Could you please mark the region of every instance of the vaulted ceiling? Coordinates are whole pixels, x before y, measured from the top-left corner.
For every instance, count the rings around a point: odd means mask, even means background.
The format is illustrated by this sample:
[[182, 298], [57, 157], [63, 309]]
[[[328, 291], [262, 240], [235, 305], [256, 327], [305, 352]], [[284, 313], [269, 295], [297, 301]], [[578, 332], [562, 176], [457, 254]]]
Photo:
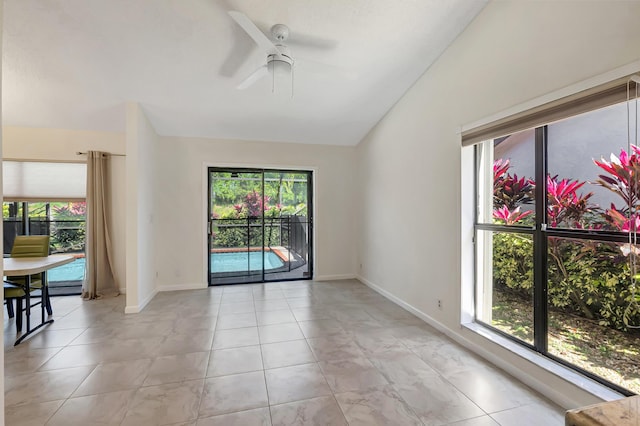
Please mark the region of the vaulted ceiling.
[[[485, 0], [44, 0], [5, 0], [2, 68], [3, 125], [111, 131], [125, 131], [124, 102], [139, 101], [159, 135], [344, 145], [356, 145], [484, 7]], [[232, 9], [243, 13], [268, 35], [272, 24], [286, 24], [290, 30], [288, 44], [295, 60], [293, 81], [269, 74], [243, 91], [235, 87], [266, 61], [266, 54], [227, 13]]]

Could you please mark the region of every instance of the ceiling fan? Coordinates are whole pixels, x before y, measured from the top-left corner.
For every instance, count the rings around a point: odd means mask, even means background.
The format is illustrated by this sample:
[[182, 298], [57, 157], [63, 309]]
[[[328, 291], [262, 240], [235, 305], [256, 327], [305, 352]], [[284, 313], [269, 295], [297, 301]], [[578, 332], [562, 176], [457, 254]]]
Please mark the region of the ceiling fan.
[[[271, 27], [270, 31], [270, 35], [273, 41], [250, 19], [242, 12], [232, 10], [227, 12], [231, 17], [253, 40], [265, 54], [265, 62], [237, 85], [237, 89], [243, 90], [248, 88], [270, 73], [275, 74], [276, 70], [280, 69], [291, 74], [291, 81], [293, 85], [293, 79], [292, 75], [296, 61], [293, 56], [290, 49], [287, 44], [290, 34], [289, 28], [283, 24], [276, 24]], [[329, 44], [323, 41], [322, 43], [314, 43], [314, 47], [322, 47], [320, 48], [332, 47], [334, 43]], [[314, 67], [334, 68], [330, 66], [314, 62]], [[306, 44], [304, 40], [300, 40], [301, 43]], [[312, 40], [309, 36], [306, 40]]]

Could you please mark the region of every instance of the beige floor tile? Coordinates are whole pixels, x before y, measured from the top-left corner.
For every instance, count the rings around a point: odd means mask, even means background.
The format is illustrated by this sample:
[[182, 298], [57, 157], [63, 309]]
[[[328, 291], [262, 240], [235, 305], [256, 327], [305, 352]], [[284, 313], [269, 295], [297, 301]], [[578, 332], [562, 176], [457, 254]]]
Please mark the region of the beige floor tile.
[[519, 383], [505, 373], [493, 367], [487, 367], [473, 370], [463, 371], [448, 375], [444, 375], [445, 379], [453, 385], [487, 413], [492, 413], [518, 407], [524, 405], [530, 404], [538, 400], [538, 396], [530, 389], [523, 384]]
[[410, 325], [399, 327], [393, 327], [392, 329], [395, 337], [408, 348], [413, 348], [429, 344], [434, 341], [441, 341], [444, 337], [444, 335], [433, 328], [423, 323], [420, 325]]
[[181, 333], [172, 333], [166, 336], [162, 342], [158, 346], [155, 352], [156, 356], [161, 355], [169, 355], [207, 351], [211, 349], [213, 338], [215, 332], [212, 330], [194, 330], [196, 331]]
[[326, 425], [337, 426], [348, 426], [347, 422], [341, 410], [333, 396], [326, 396], [300, 401], [272, 406], [271, 411], [272, 422], [273, 426], [322, 426]]
[[205, 385], [199, 412], [200, 417], [207, 417], [268, 406], [267, 392], [265, 382], [264, 373], [261, 371], [211, 378], [205, 380]]
[[221, 300], [221, 306], [225, 304], [232, 303], [253, 302], [253, 295], [250, 293], [233, 293], [225, 294], [223, 293]]
[[562, 411], [516, 380], [467, 351], [402, 308], [352, 279], [321, 282], [306, 281], [226, 286], [191, 291], [159, 293], [140, 314], [124, 315], [125, 297], [84, 302], [79, 298], [54, 298], [55, 321], [15, 348], [15, 325], [5, 317], [5, 412], [10, 425], [43, 425], [51, 416], [52, 424], [110, 424], [138, 425], [169, 424], [176, 426], [300, 424], [351, 424], [408, 424], [476, 426], [561, 424]]
[[321, 396], [330, 395], [331, 391], [320, 369], [316, 363], [311, 363], [294, 366], [265, 370], [265, 375], [269, 398], [270, 405], [280, 404], [305, 399]]
[[306, 340], [295, 340], [291, 341], [266, 344], [261, 345], [264, 368], [267, 369], [276, 368], [295, 365], [315, 362], [315, 358], [308, 345]]
[[406, 385], [410, 385], [416, 382], [416, 377], [426, 381], [428, 378], [438, 376], [438, 373], [416, 355], [412, 353], [407, 353], [402, 350], [396, 351], [393, 350], [372, 355], [368, 358], [386, 378], [391, 384]]
[[58, 400], [56, 401], [31, 403], [29, 404], [17, 405], [6, 407], [5, 412], [5, 424], [13, 426], [43, 426], [51, 416], [61, 407], [65, 400]]
[[52, 330], [44, 328], [21, 343], [20, 345], [24, 345], [30, 348], [48, 348], [63, 347], [69, 344], [80, 335], [83, 333], [83, 329]]
[[230, 303], [221, 304], [219, 311], [219, 315], [239, 314], [244, 313], [253, 313], [255, 310], [254, 301], [244, 301], [246, 302]]
[[363, 352], [367, 355], [374, 355], [378, 353], [394, 350], [396, 351], [400, 350], [410, 354], [410, 350], [400, 343], [393, 335], [393, 333], [385, 329], [376, 328], [374, 329], [355, 331], [353, 334], [354, 341]]
[[461, 346], [447, 338], [433, 339], [425, 345], [413, 348], [412, 351], [421, 358], [428, 364], [443, 375], [452, 374], [462, 371], [486, 368], [489, 364], [484, 360], [473, 354]]
[[66, 368], [85, 365], [95, 365], [102, 362], [113, 362], [129, 360], [149, 358], [157, 356], [159, 347], [164, 338], [160, 336], [153, 336], [146, 338], [119, 340], [117, 346], [111, 342], [103, 342], [84, 345], [68, 346], [62, 349], [46, 363], [40, 369], [41, 371], [62, 368]]
[[152, 363], [152, 359], [134, 360], [99, 364], [82, 383], [73, 394], [74, 397], [110, 392], [134, 389], [142, 385]]
[[365, 358], [364, 354], [354, 342], [352, 337], [348, 335], [335, 335], [331, 336], [307, 339], [309, 345], [315, 356], [319, 361], [348, 359], [353, 358]]
[[49, 426], [68, 426], [105, 425], [120, 425], [125, 414], [128, 406], [135, 391], [121, 391], [68, 399], [56, 413], [51, 418], [47, 424]]
[[360, 390], [360, 391], [387, 386], [389, 383], [367, 358], [350, 358], [352, 359], [323, 361], [318, 363], [332, 391], [336, 393], [343, 392]]
[[449, 383], [442, 379], [441, 376], [432, 374], [424, 375], [417, 373], [412, 383], [406, 382], [392, 386], [413, 410], [426, 426], [434, 426], [451, 423], [484, 415], [486, 413], [462, 393]]
[[212, 349], [223, 349], [236, 347], [256, 345], [260, 343], [257, 327], [249, 327], [245, 328], [242, 328], [226, 330], [216, 330], [213, 341]]
[[[460, 422], [451, 423], [447, 426], [501, 426], [488, 415], [478, 417], [474, 418], [460, 421]], [[519, 422], [517, 424], [513, 426], [518, 426]]]
[[179, 334], [184, 333], [188, 333], [201, 330], [215, 330], [217, 325], [217, 314], [212, 315], [180, 318], [174, 320], [174, 324], [172, 328], [172, 332]]
[[328, 310], [324, 308], [304, 307], [292, 307], [292, 312], [296, 318], [297, 321], [305, 321], [325, 319], [332, 319], [330, 314]]
[[271, 426], [270, 413], [268, 408], [258, 408], [250, 410], [199, 419], [196, 426]]
[[253, 295], [255, 301], [278, 300], [282, 300], [286, 297], [282, 290], [273, 288], [266, 285], [263, 289], [254, 290]]
[[165, 356], [156, 358], [153, 362], [144, 381], [143, 386], [149, 386], [204, 378], [206, 373], [210, 351]]
[[190, 381], [139, 388], [135, 393], [121, 426], [159, 425], [190, 421], [198, 418], [198, 407], [203, 388], [203, 380]]
[[309, 296], [305, 296], [301, 297], [287, 297], [286, 299], [289, 306], [292, 309], [309, 307], [315, 304], [316, 302], [313, 297]]
[[296, 320], [291, 311], [287, 308], [288, 309], [277, 310], [273, 310], [256, 312], [257, 319], [257, 323], [259, 326], [275, 324], [291, 323], [295, 323]]
[[288, 323], [284, 324], [267, 325], [258, 327], [258, 330], [261, 344], [281, 342], [286, 341], [303, 339], [304, 337], [297, 323]]
[[8, 377], [5, 378], [5, 407], [13, 405], [30, 403], [51, 401], [68, 398], [83, 380], [90, 374], [94, 367], [90, 366], [31, 373], [18, 376]]
[[402, 398], [390, 387], [386, 387], [381, 389], [364, 392], [349, 392], [336, 394], [335, 396], [350, 426], [358, 425], [367, 426], [377, 425], [381, 426], [396, 425], [410, 425], [421, 426], [422, 422], [419, 419]]
[[300, 321], [299, 325], [305, 337], [310, 338], [327, 336], [339, 334], [344, 334], [344, 330], [338, 321], [333, 319], [320, 319], [322, 320]]
[[545, 401], [526, 405], [511, 409], [490, 414], [500, 425], [535, 426], [541, 425], [550, 426], [562, 426], [565, 424], [564, 417], [564, 410], [557, 406]]
[[254, 303], [256, 312], [272, 311], [277, 310], [289, 309], [290, 307], [286, 300], [287, 299], [274, 299], [270, 300], [256, 300]]
[[9, 377], [22, 374], [35, 372], [50, 359], [59, 352], [62, 348], [50, 348], [34, 349], [20, 345], [14, 348], [12, 345], [9, 350], [5, 350], [4, 358], [4, 369], [5, 377]]
[[241, 328], [256, 326], [257, 324], [255, 312], [248, 312], [250, 313], [228, 314], [220, 314], [218, 317], [217, 330], [221, 330]]
[[254, 346], [247, 346], [235, 348], [217, 350], [211, 351], [207, 373], [207, 377], [221, 376], [255, 371], [263, 369], [262, 358], [259, 344]]

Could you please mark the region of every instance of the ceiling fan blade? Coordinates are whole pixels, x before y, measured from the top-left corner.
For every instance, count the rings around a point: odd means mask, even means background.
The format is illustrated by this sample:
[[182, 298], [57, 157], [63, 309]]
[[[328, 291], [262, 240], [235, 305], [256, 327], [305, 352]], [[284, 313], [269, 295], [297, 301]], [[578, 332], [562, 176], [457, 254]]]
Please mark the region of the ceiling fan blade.
[[232, 10], [228, 12], [231, 17], [255, 42], [262, 49], [268, 54], [282, 54], [270, 39], [243, 13]]
[[251, 86], [260, 79], [268, 74], [268, 69], [266, 64], [257, 69], [241, 82], [237, 87], [238, 90], [243, 90]]

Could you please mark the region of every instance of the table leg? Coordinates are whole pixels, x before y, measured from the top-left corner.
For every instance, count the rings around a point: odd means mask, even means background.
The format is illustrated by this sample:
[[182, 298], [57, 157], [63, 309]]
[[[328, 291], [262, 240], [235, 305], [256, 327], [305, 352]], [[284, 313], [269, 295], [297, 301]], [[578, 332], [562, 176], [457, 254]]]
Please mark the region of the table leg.
[[26, 332], [19, 337], [14, 344], [15, 347], [27, 337], [40, 328], [46, 325], [55, 322], [53, 318], [45, 321], [46, 300], [48, 296], [48, 289], [46, 285], [45, 277], [44, 274], [42, 278], [41, 297], [41, 302], [42, 322], [31, 330], [30, 324], [30, 312], [31, 304], [30, 300], [31, 280], [30, 276], [26, 276], [26, 294], [25, 298], [26, 304], [25, 311], [27, 323]]
[[27, 274], [25, 281], [26, 282], [25, 291], [26, 295], [25, 296], [26, 304], [25, 308], [26, 318], [26, 333], [29, 333], [30, 329], [30, 318], [31, 304], [30, 300], [31, 280], [31, 276]]

